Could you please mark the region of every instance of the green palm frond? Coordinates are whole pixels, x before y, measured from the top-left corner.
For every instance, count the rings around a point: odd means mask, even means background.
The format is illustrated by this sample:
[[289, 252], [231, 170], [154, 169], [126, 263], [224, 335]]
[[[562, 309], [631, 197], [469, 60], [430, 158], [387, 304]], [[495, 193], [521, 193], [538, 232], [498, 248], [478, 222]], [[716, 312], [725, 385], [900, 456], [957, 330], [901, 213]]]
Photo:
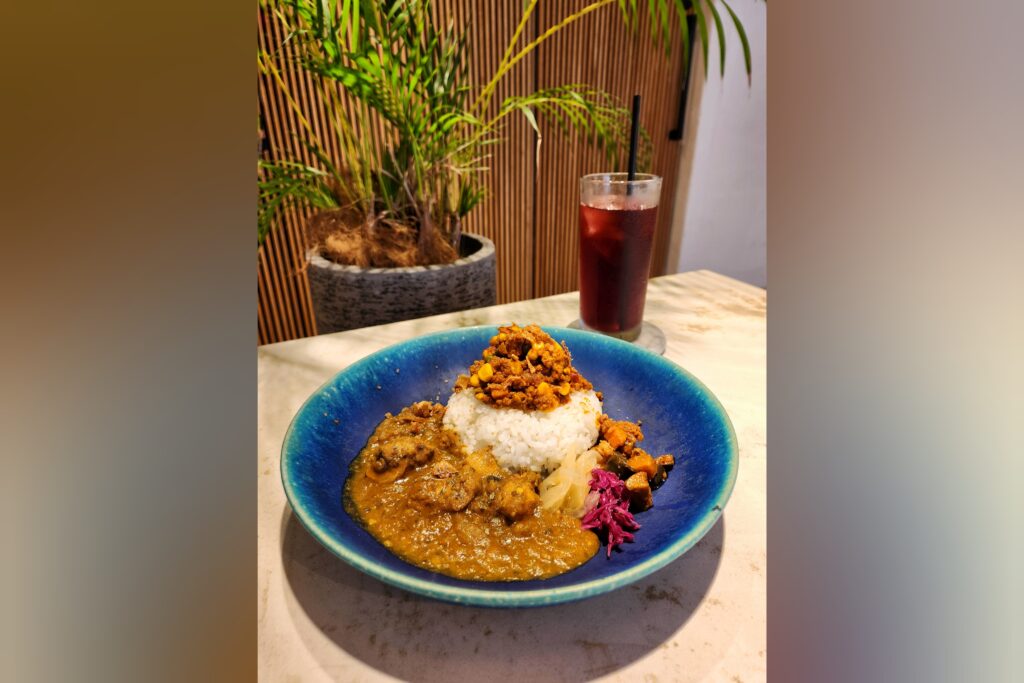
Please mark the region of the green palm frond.
[[280, 220], [281, 213], [288, 208], [312, 208], [329, 209], [338, 207], [338, 199], [331, 186], [331, 176], [324, 171], [294, 162], [270, 162], [260, 161], [258, 165], [259, 178], [258, 183], [258, 245], [262, 245], [271, 228]]
[[721, 0], [722, 4], [726, 9], [729, 14], [734, 26], [741, 41], [743, 51], [745, 68], [749, 85], [752, 71], [752, 63], [750, 47], [748, 38], [744, 28], [738, 17], [726, 0]]
[[[725, 0], [646, 0], [645, 9], [639, 9], [636, 0], [595, 0], [544, 31], [532, 41], [516, 52], [521, 33], [517, 30], [506, 50], [506, 55], [489, 81], [485, 84], [473, 105], [472, 111], [485, 110], [497, 85], [512, 68], [541, 44], [555, 35], [561, 30], [592, 13], [609, 5], [616, 4], [625, 25], [633, 30], [638, 24], [641, 12], [647, 12], [651, 27], [651, 39], [663, 47], [667, 56], [670, 52], [671, 44], [670, 15], [674, 12], [684, 48], [682, 56], [684, 73], [688, 66], [689, 46], [693, 39], [687, 20], [690, 15], [696, 18], [707, 77], [707, 57], [709, 38], [705, 13], [718, 14], [713, 5], [718, 1], [725, 5]], [[749, 80], [751, 67], [747, 42], [738, 19], [731, 9], [726, 5], [744, 45], [745, 65]], [[723, 70], [726, 50], [726, 38], [724, 30], [720, 26], [717, 35]], [[533, 0], [524, 8], [524, 20], [529, 17], [537, 3]], [[720, 17], [715, 24], [721, 24]]]
[[[541, 135], [535, 112], [551, 121], [563, 135], [569, 135], [574, 131], [579, 131], [586, 140], [604, 152], [609, 164], [623, 167], [628, 150], [631, 111], [620, 105], [615, 97], [606, 92], [588, 85], [576, 83], [541, 90], [528, 95], [505, 98], [500, 108], [499, 118], [517, 110], [523, 114], [537, 134]], [[638, 152], [638, 167], [649, 168], [652, 153], [651, 137], [644, 130]]]
[[[678, 30], [681, 36], [683, 50], [682, 55], [684, 73], [688, 65], [689, 46], [694, 37], [690, 33], [687, 17], [693, 16], [696, 21], [705, 68], [705, 78], [707, 75], [709, 42], [709, 33], [706, 15], [710, 14], [715, 25], [719, 54], [720, 72], [724, 74], [726, 55], [726, 35], [723, 22], [716, 5], [720, 4], [725, 7], [741, 40], [744, 51], [744, 65], [749, 79], [752, 68], [747, 37], [740, 21], [726, 0], [648, 0], [647, 8], [651, 29], [651, 40], [659, 44], [664, 48], [666, 55], [670, 53], [672, 32], [670, 26], [670, 15], [674, 13]], [[628, 26], [635, 25], [638, 15], [635, 1], [618, 0], [619, 8]]]

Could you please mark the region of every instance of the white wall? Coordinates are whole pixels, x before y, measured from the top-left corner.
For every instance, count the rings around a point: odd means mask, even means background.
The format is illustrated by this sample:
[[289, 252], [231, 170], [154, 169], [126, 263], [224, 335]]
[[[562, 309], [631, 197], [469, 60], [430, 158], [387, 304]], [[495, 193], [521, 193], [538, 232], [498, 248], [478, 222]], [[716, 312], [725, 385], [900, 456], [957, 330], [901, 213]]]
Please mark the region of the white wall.
[[[724, 8], [719, 4], [727, 36], [726, 71], [724, 79], [719, 74], [717, 37], [709, 40], [709, 70], [701, 101], [689, 188], [679, 187], [673, 230], [683, 229], [681, 247], [675, 264], [678, 271], [710, 269], [758, 286], [766, 286], [766, 3], [759, 0], [735, 0], [730, 3], [745, 27], [751, 47], [752, 63], [752, 85], [748, 86], [743, 63], [742, 46]], [[683, 206], [681, 191], [686, 193], [687, 203]], [[685, 181], [684, 174], [680, 174], [680, 186]]]

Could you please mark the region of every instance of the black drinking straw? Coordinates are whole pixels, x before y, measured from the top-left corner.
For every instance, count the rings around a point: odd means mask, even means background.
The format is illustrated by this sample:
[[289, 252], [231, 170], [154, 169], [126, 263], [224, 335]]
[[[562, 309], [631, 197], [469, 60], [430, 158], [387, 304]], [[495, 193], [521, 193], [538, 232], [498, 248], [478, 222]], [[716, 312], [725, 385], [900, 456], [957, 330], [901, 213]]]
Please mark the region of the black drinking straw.
[[[634, 94], [632, 105], [631, 138], [628, 165], [628, 171], [626, 191], [627, 196], [631, 195], [633, 188], [632, 183], [635, 179], [636, 173], [637, 154], [639, 126], [640, 94]], [[624, 331], [627, 318], [628, 297], [624, 292], [620, 292], [618, 314], [620, 331]]]
[[[633, 98], [632, 107], [631, 138], [628, 165], [628, 181], [635, 181], [636, 172], [637, 152], [638, 142], [639, 126], [640, 94], [635, 94]], [[627, 185], [627, 194], [631, 194], [631, 187]]]

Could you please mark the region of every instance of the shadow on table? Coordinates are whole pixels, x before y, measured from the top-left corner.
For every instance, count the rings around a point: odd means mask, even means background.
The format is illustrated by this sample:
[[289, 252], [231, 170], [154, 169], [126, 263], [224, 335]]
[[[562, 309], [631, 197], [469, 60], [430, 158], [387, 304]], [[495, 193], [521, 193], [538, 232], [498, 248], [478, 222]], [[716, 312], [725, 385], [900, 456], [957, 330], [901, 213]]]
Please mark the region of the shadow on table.
[[[539, 608], [495, 609], [450, 605], [391, 587], [354, 569], [320, 545], [286, 507], [282, 547], [284, 572], [300, 608], [318, 629], [338, 647], [377, 670], [400, 679], [425, 682], [461, 680], [499, 681], [504, 679], [582, 681], [616, 671], [657, 649], [677, 647], [671, 638], [699, 607], [717, 572], [723, 548], [724, 517], [684, 556], [652, 575], [619, 590], [580, 602]], [[304, 633], [306, 647], [326, 671], [338, 673], [332, 648]]]

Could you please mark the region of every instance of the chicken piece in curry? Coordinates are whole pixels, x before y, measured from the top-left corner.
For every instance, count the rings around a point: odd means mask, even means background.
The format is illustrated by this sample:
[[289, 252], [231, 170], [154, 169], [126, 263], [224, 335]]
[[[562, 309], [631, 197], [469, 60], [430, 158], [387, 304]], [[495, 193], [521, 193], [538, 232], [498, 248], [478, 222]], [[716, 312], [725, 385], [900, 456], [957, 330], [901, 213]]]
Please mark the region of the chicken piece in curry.
[[421, 401], [383, 420], [352, 464], [345, 488], [345, 508], [372, 535], [402, 559], [432, 571], [463, 579], [493, 581], [508, 581], [550, 578], [579, 566], [595, 555], [600, 542], [593, 532], [582, 529], [579, 520], [555, 510], [543, 510], [537, 488], [541, 478], [534, 472], [517, 473], [502, 468], [487, 451], [465, 455], [457, 435], [443, 426], [444, 405]]

